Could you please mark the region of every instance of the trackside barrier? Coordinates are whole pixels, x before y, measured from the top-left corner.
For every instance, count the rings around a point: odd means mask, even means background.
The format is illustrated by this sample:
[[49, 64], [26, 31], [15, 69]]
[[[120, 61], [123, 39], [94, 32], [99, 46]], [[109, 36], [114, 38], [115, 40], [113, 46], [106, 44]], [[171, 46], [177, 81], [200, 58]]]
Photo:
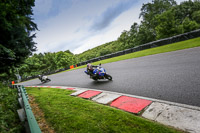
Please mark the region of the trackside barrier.
[[[37, 122], [35, 118], [31, 108], [28, 101], [29, 100], [26, 90], [23, 85], [13, 85], [15, 86], [13, 87], [18, 89], [18, 93], [19, 97], [18, 99], [19, 103], [22, 108], [22, 109], [17, 110], [19, 116], [21, 121], [25, 123], [26, 132], [31, 133], [41, 133], [41, 131]], [[28, 124], [27, 122], [28, 120]]]
[[110, 58], [131, 53], [147, 49], [156, 47], [165, 45], [173, 43], [182, 41], [198, 37], [200, 37], [200, 29], [196, 30], [182, 34], [159, 40], [151, 42], [137, 46], [136, 46], [132, 48], [123, 50], [124, 51], [119, 51], [115, 53], [109, 54], [95, 58], [82, 62], [78, 63], [78, 66], [85, 65], [85, 64], [94, 62]]
[[72, 65], [71, 64], [70, 69], [73, 69], [74, 67], [74, 65]]
[[[198, 37], [200, 37], [200, 29], [196, 30], [182, 34], [174, 36], [167, 38], [166, 38], [151, 42], [137, 46], [134, 47], [129, 49], [124, 49], [126, 50], [116, 52], [111, 54], [109, 54], [102, 56], [90, 59], [91, 60], [84, 61], [77, 64], [76, 66], [80, 66], [85, 65], [88, 63], [90, 63], [106, 59], [123, 55], [139, 51], [152, 48], [169, 44], [186, 40]], [[71, 65], [71, 66], [61, 69], [55, 71], [47, 72], [44, 74], [47, 75], [52, 74], [63, 71], [74, 68], [75, 66], [76, 65]], [[37, 77], [36, 75], [29, 78], [23, 79], [21, 80], [24, 81], [36, 78]]]

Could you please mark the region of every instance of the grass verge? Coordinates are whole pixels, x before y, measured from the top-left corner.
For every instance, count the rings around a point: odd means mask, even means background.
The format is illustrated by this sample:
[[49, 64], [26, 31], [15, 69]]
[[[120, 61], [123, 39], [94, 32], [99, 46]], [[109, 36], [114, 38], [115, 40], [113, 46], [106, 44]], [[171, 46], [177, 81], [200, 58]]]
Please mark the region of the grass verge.
[[95, 102], [77, 97], [69, 96], [73, 91], [60, 89], [46, 88], [28, 88], [27, 86], [27, 91], [29, 95], [34, 97], [39, 106], [44, 113], [45, 118], [49, 124], [53, 127], [55, 132], [78, 132], [82, 133], [89, 132], [101, 133], [112, 132], [127, 132], [125, 133], [133, 132], [156, 133], [160, 133], [181, 132], [176, 130], [154, 122], [150, 121], [134, 115], [130, 113], [126, 112], [107, 106], [95, 103]]
[[19, 105], [17, 100], [18, 96], [17, 94], [18, 94], [16, 89], [11, 89], [7, 87], [0, 84], [0, 133], [8, 133], [6, 132], [13, 133], [20, 133], [24, 131], [23, 128], [22, 124], [19, 119], [17, 112], [17, 109], [19, 109]]
[[[200, 37], [199, 37], [197, 38], [196, 38], [188, 40], [175, 43], [162, 46], [153, 48], [140, 51], [124, 55], [112, 58], [107, 59], [92, 63], [92, 64], [97, 65], [100, 63], [102, 64], [114, 62], [128, 59], [140, 57], [156, 54], [168, 52], [180, 50], [189, 48], [198, 47], [200, 46]], [[84, 68], [87, 66], [85, 65], [78, 67], [73, 69], [67, 70], [66, 71], [74, 70], [77, 69]]]

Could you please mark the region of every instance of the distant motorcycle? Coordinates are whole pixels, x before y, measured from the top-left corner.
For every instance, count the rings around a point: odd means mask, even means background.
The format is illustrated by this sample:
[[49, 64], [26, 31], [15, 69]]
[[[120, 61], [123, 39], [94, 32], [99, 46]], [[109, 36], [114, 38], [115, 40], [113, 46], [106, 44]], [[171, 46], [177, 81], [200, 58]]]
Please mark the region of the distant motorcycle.
[[106, 73], [106, 71], [102, 66], [101, 68], [101, 64], [97, 65], [99, 66], [91, 66], [93, 67], [91, 72], [90, 70], [89, 72], [88, 68], [86, 71], [84, 71], [88, 76], [89, 74], [91, 79], [92, 78], [94, 80], [105, 79], [112, 80], [112, 76]]
[[42, 75], [38, 75], [39, 80], [43, 83], [50, 82], [51, 80], [46, 76]]

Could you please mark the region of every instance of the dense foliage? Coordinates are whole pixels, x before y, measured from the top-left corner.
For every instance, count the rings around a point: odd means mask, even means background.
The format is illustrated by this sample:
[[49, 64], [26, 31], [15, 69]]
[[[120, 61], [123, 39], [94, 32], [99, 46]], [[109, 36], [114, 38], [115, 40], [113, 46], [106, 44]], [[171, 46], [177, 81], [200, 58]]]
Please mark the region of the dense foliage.
[[36, 35], [31, 32], [37, 30], [37, 25], [33, 22], [31, 17], [32, 13], [32, 7], [34, 6], [34, 2], [35, 0], [1, 0], [0, 3], [0, 60], [1, 64], [0, 71], [0, 77], [6, 77], [12, 73], [15, 67], [19, 66], [27, 57], [31, 55], [32, 52], [36, 50], [35, 43], [34, 44], [33, 39]]
[[62, 51], [55, 53], [50, 53], [50, 52], [42, 54], [43, 53], [35, 54], [31, 57], [26, 60], [24, 64], [19, 67], [19, 70], [20, 74], [24, 74], [22, 75], [23, 77], [21, 78], [26, 78], [29, 76], [37, 75], [40, 74], [53, 71], [60, 69], [69, 67], [69, 66], [77, 63], [76, 57], [68, 50], [66, 51]]
[[11, 89], [7, 87], [0, 84], [0, 117], [0, 132], [3, 133], [8, 133], [6, 132], [13, 133], [18, 133], [23, 132], [23, 129], [22, 124], [19, 119], [19, 117], [17, 113], [17, 109], [19, 109], [18, 101], [17, 100], [18, 94], [16, 89]]

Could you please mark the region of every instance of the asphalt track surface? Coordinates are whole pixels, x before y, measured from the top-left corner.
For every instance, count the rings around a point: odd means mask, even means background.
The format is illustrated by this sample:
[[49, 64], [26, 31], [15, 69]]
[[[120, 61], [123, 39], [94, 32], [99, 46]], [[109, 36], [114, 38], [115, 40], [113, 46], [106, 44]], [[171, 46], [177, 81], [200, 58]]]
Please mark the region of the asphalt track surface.
[[136, 58], [115, 62], [111, 63], [103, 64], [102, 65], [106, 70], [113, 78], [113, 81], [108, 81], [104, 80], [100, 81], [94, 81], [87, 76], [84, 72], [85, 69], [79, 69], [71, 71], [50, 75], [51, 82], [46, 83], [42, 83], [37, 79], [21, 83], [20, 84], [33, 86], [31, 85], [39, 86], [37, 85], [46, 86], [61, 86], [78, 87], [96, 89], [123, 93], [152, 98], [169, 101], [179, 103], [196, 106], [200, 107], [200, 47], [188, 49], [165, 53], [159, 54]]

